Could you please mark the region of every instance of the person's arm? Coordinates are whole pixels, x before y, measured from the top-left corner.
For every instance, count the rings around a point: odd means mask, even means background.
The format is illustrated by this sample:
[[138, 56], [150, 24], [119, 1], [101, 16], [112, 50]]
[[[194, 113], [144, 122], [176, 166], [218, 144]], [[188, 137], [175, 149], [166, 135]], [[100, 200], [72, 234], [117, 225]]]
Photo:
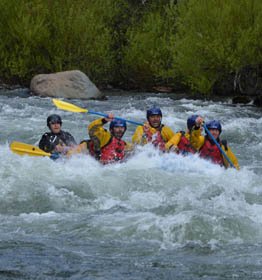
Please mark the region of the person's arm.
[[71, 146], [77, 145], [77, 144], [73, 136], [68, 132], [67, 133], [67, 141], [66, 145]]
[[38, 145], [40, 149], [44, 150], [42, 151], [47, 151], [45, 150], [46, 142], [46, 134], [42, 135], [42, 136], [40, 140]]
[[93, 121], [89, 124], [88, 129], [89, 131], [95, 129], [99, 129], [103, 127], [103, 125], [107, 123], [106, 119], [104, 118], [100, 118], [98, 119], [97, 119]]
[[161, 135], [164, 140], [165, 144], [165, 149], [168, 150], [173, 146], [177, 144], [177, 140], [176, 138], [172, 139], [175, 135], [175, 134], [172, 129], [167, 126], [163, 126], [161, 131]]
[[111, 133], [104, 129], [103, 126], [105, 124], [109, 121], [108, 120], [107, 118], [102, 118], [92, 121], [88, 127], [89, 133], [91, 140], [95, 138], [98, 139], [99, 143], [100, 143], [100, 147], [102, 147], [108, 143], [111, 137]]
[[[239, 170], [240, 168], [237, 158], [229, 147], [227, 145], [227, 150], [222, 144], [222, 148], [230, 160], [233, 164], [236, 169]], [[223, 155], [224, 166], [227, 168], [231, 166], [230, 165], [229, 163]]]
[[130, 156], [134, 154], [134, 144], [127, 142], [125, 142], [125, 146], [124, 153], [125, 151], [125, 156], [124, 158], [126, 159], [130, 157]]
[[135, 146], [131, 143], [127, 142], [125, 142], [125, 151], [128, 152], [133, 151], [134, 147]]
[[132, 137], [132, 143], [135, 144], [139, 145], [143, 145], [147, 143], [146, 134], [145, 136], [143, 126], [138, 126], [135, 131]]
[[88, 150], [87, 143], [88, 142], [84, 141], [82, 142], [78, 145], [74, 146], [70, 149], [69, 150], [66, 154], [66, 156], [70, 157], [71, 156], [75, 154], [83, 153], [84, 154], [88, 154]]
[[204, 119], [200, 116], [198, 116], [195, 122], [195, 124], [192, 129], [192, 130], [189, 131], [189, 136], [188, 138], [192, 147], [197, 151], [199, 151], [204, 144], [205, 140], [205, 138], [202, 134], [202, 125], [204, 121]]
[[161, 129], [161, 134], [163, 138], [166, 143], [172, 139], [172, 138], [175, 134], [171, 128], [167, 126], [163, 126], [162, 131]]
[[176, 133], [175, 133], [173, 137], [165, 144], [165, 147], [167, 151], [171, 150], [176, 151], [178, 150], [178, 147], [177, 147], [181, 139], [182, 134], [180, 133], [182, 132], [178, 132]]
[[201, 129], [199, 128], [197, 129], [195, 129], [191, 130], [189, 139], [190, 141], [191, 146], [197, 151], [199, 151], [204, 144], [205, 140], [205, 138], [201, 133]]

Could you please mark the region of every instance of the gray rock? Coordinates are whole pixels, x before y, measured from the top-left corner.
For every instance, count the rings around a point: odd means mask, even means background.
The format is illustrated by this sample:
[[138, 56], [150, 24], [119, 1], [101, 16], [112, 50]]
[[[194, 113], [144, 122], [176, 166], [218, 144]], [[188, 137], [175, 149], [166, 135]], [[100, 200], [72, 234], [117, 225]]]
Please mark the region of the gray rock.
[[90, 80], [84, 73], [78, 70], [69, 71], [61, 72], [50, 74], [40, 74], [35, 76], [31, 81], [30, 88], [32, 95], [51, 97], [59, 97], [79, 99], [102, 99], [105, 97], [94, 84]]

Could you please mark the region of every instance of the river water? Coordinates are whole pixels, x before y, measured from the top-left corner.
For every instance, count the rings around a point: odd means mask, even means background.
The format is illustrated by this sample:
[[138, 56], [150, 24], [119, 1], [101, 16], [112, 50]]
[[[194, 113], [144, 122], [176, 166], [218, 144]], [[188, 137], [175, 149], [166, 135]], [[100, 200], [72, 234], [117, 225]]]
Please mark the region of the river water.
[[[88, 156], [79, 155], [67, 160], [53, 161], [45, 157], [18, 156], [9, 150], [8, 144], [14, 140], [36, 145], [43, 133], [47, 131], [46, 119], [49, 114], [58, 113], [63, 117], [63, 129], [72, 133], [78, 142], [87, 138], [87, 125], [96, 117], [92, 115], [67, 112], [56, 109], [50, 98], [11, 96], [6, 94], [0, 96], [0, 179], [0, 279], [204, 279], [262, 279], [262, 114], [262, 110], [251, 106], [233, 106], [228, 101], [218, 102], [184, 99], [177, 100], [167, 96], [145, 94], [144, 96], [110, 95], [107, 101], [88, 101], [70, 100], [76, 105], [105, 113], [112, 112], [119, 117], [144, 122], [146, 109], [156, 103], [163, 110], [163, 122], [175, 131], [184, 130], [187, 117], [194, 113], [200, 114], [207, 119], [220, 119], [223, 127], [222, 137], [226, 139], [239, 160], [241, 167], [240, 172], [233, 169], [225, 170], [195, 156], [185, 157], [173, 154], [161, 155], [151, 147], [140, 149], [126, 163], [103, 166]], [[135, 125], [129, 125], [124, 139], [130, 141]]]

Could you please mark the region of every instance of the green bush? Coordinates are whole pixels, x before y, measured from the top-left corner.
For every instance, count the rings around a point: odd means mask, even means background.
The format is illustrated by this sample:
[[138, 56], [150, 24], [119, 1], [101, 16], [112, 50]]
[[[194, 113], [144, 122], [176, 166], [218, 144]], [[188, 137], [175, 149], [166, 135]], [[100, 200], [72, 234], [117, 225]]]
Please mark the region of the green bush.
[[225, 74], [238, 69], [247, 64], [261, 62], [261, 42], [260, 37], [262, 29], [262, 19], [261, 15], [262, 7], [262, 2], [258, 0], [232, 0], [228, 1], [216, 0], [190, 0], [179, 2], [178, 7], [179, 20], [177, 22], [177, 26], [176, 41], [173, 55], [175, 63], [174, 67], [185, 78], [182, 80], [194, 90], [204, 93], [209, 93], [215, 81]]
[[109, 0], [86, 1], [76, 0], [68, 0], [44, 1], [36, 0], [28, 1], [2, 0], [0, 15], [2, 19], [0, 27], [1, 42], [0, 45], [0, 59], [1, 77], [8, 79], [15, 76], [19, 81], [30, 80], [33, 75], [39, 73], [45, 73], [75, 69], [79, 69], [92, 76], [94, 80], [105, 81], [109, 79], [114, 65], [114, 57], [111, 52], [112, 44], [111, 30], [107, 26], [106, 18], [108, 13], [113, 16], [113, 11], [114, 7]]
[[140, 86], [150, 86], [158, 84], [159, 80], [163, 84], [171, 83], [176, 77], [176, 73], [171, 69], [172, 61], [172, 54], [171, 50], [174, 44], [175, 10], [174, 5], [168, 5], [160, 9], [153, 9], [144, 14], [143, 18], [137, 23], [133, 23], [128, 30], [127, 37], [129, 44], [125, 47], [123, 59], [123, 68], [130, 80], [134, 83]]
[[111, 47], [112, 43], [110, 31], [105, 22], [104, 18], [107, 12], [111, 12], [109, 8], [110, 1], [107, 0], [103, 1], [99, 0], [95, 1], [76, 1], [69, 0], [65, 1], [53, 1], [49, 9], [52, 22], [49, 27], [50, 33], [50, 38], [54, 42], [51, 44], [47, 44], [46, 48], [51, 57], [52, 71], [61, 71], [75, 69], [79, 69], [91, 76], [94, 81], [98, 80], [103, 81], [109, 79], [113, 64], [113, 57], [111, 51]]
[[0, 69], [1, 77], [5, 79], [12, 79], [16, 78], [20, 80], [26, 79], [32, 73], [33, 73], [36, 66], [41, 64], [45, 65], [46, 61], [41, 54], [41, 47], [48, 38], [48, 32], [45, 26], [45, 17], [42, 12], [43, 6], [40, 2], [35, 3], [38, 5], [32, 5], [31, 1], [2, 0], [0, 4], [0, 15], [1, 19], [0, 24]]
[[195, 91], [206, 93], [210, 93], [214, 82], [248, 64], [262, 64], [261, 40], [262, 30], [262, 1], [258, 0], [146, 0], [38, 0], [0, 0], [0, 80], [15, 82], [28, 85], [32, 77], [37, 74], [76, 69], [83, 71], [95, 82], [100, 85], [111, 83], [116, 86], [128, 87], [149, 88], [155, 85], [163, 85], [175, 87], [182, 83]]

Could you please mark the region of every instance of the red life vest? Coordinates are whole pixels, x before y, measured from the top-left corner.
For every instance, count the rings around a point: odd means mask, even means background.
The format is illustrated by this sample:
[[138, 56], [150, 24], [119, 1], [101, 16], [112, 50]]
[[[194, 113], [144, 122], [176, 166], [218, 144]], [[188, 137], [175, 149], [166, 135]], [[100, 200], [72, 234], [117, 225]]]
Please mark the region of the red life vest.
[[199, 152], [199, 156], [206, 159], [210, 159], [212, 162], [220, 165], [223, 166], [224, 164], [222, 155], [219, 149], [216, 144], [211, 142], [208, 138], [206, 138], [204, 144], [200, 150]]
[[144, 133], [148, 142], [151, 143], [156, 147], [162, 151], [165, 151], [165, 142], [162, 136], [161, 132], [163, 125], [161, 125], [160, 129], [155, 132], [157, 133], [151, 134], [153, 133], [149, 130], [147, 131], [143, 128], [144, 129]]
[[98, 159], [104, 164], [106, 164], [121, 160], [124, 158], [125, 154], [125, 145], [126, 145], [125, 141], [122, 140], [112, 136], [110, 140], [105, 146], [101, 148], [99, 158], [96, 151], [96, 153], [95, 154], [94, 147], [94, 146], [92, 142], [90, 143], [89, 148], [90, 154]]
[[179, 154], [180, 153], [184, 155], [189, 154], [187, 153], [192, 153], [192, 154], [196, 153], [195, 149], [192, 147], [190, 141], [186, 138], [184, 134], [185, 134], [182, 130], [181, 132], [181, 139], [178, 145], [177, 146], [179, 150]]

